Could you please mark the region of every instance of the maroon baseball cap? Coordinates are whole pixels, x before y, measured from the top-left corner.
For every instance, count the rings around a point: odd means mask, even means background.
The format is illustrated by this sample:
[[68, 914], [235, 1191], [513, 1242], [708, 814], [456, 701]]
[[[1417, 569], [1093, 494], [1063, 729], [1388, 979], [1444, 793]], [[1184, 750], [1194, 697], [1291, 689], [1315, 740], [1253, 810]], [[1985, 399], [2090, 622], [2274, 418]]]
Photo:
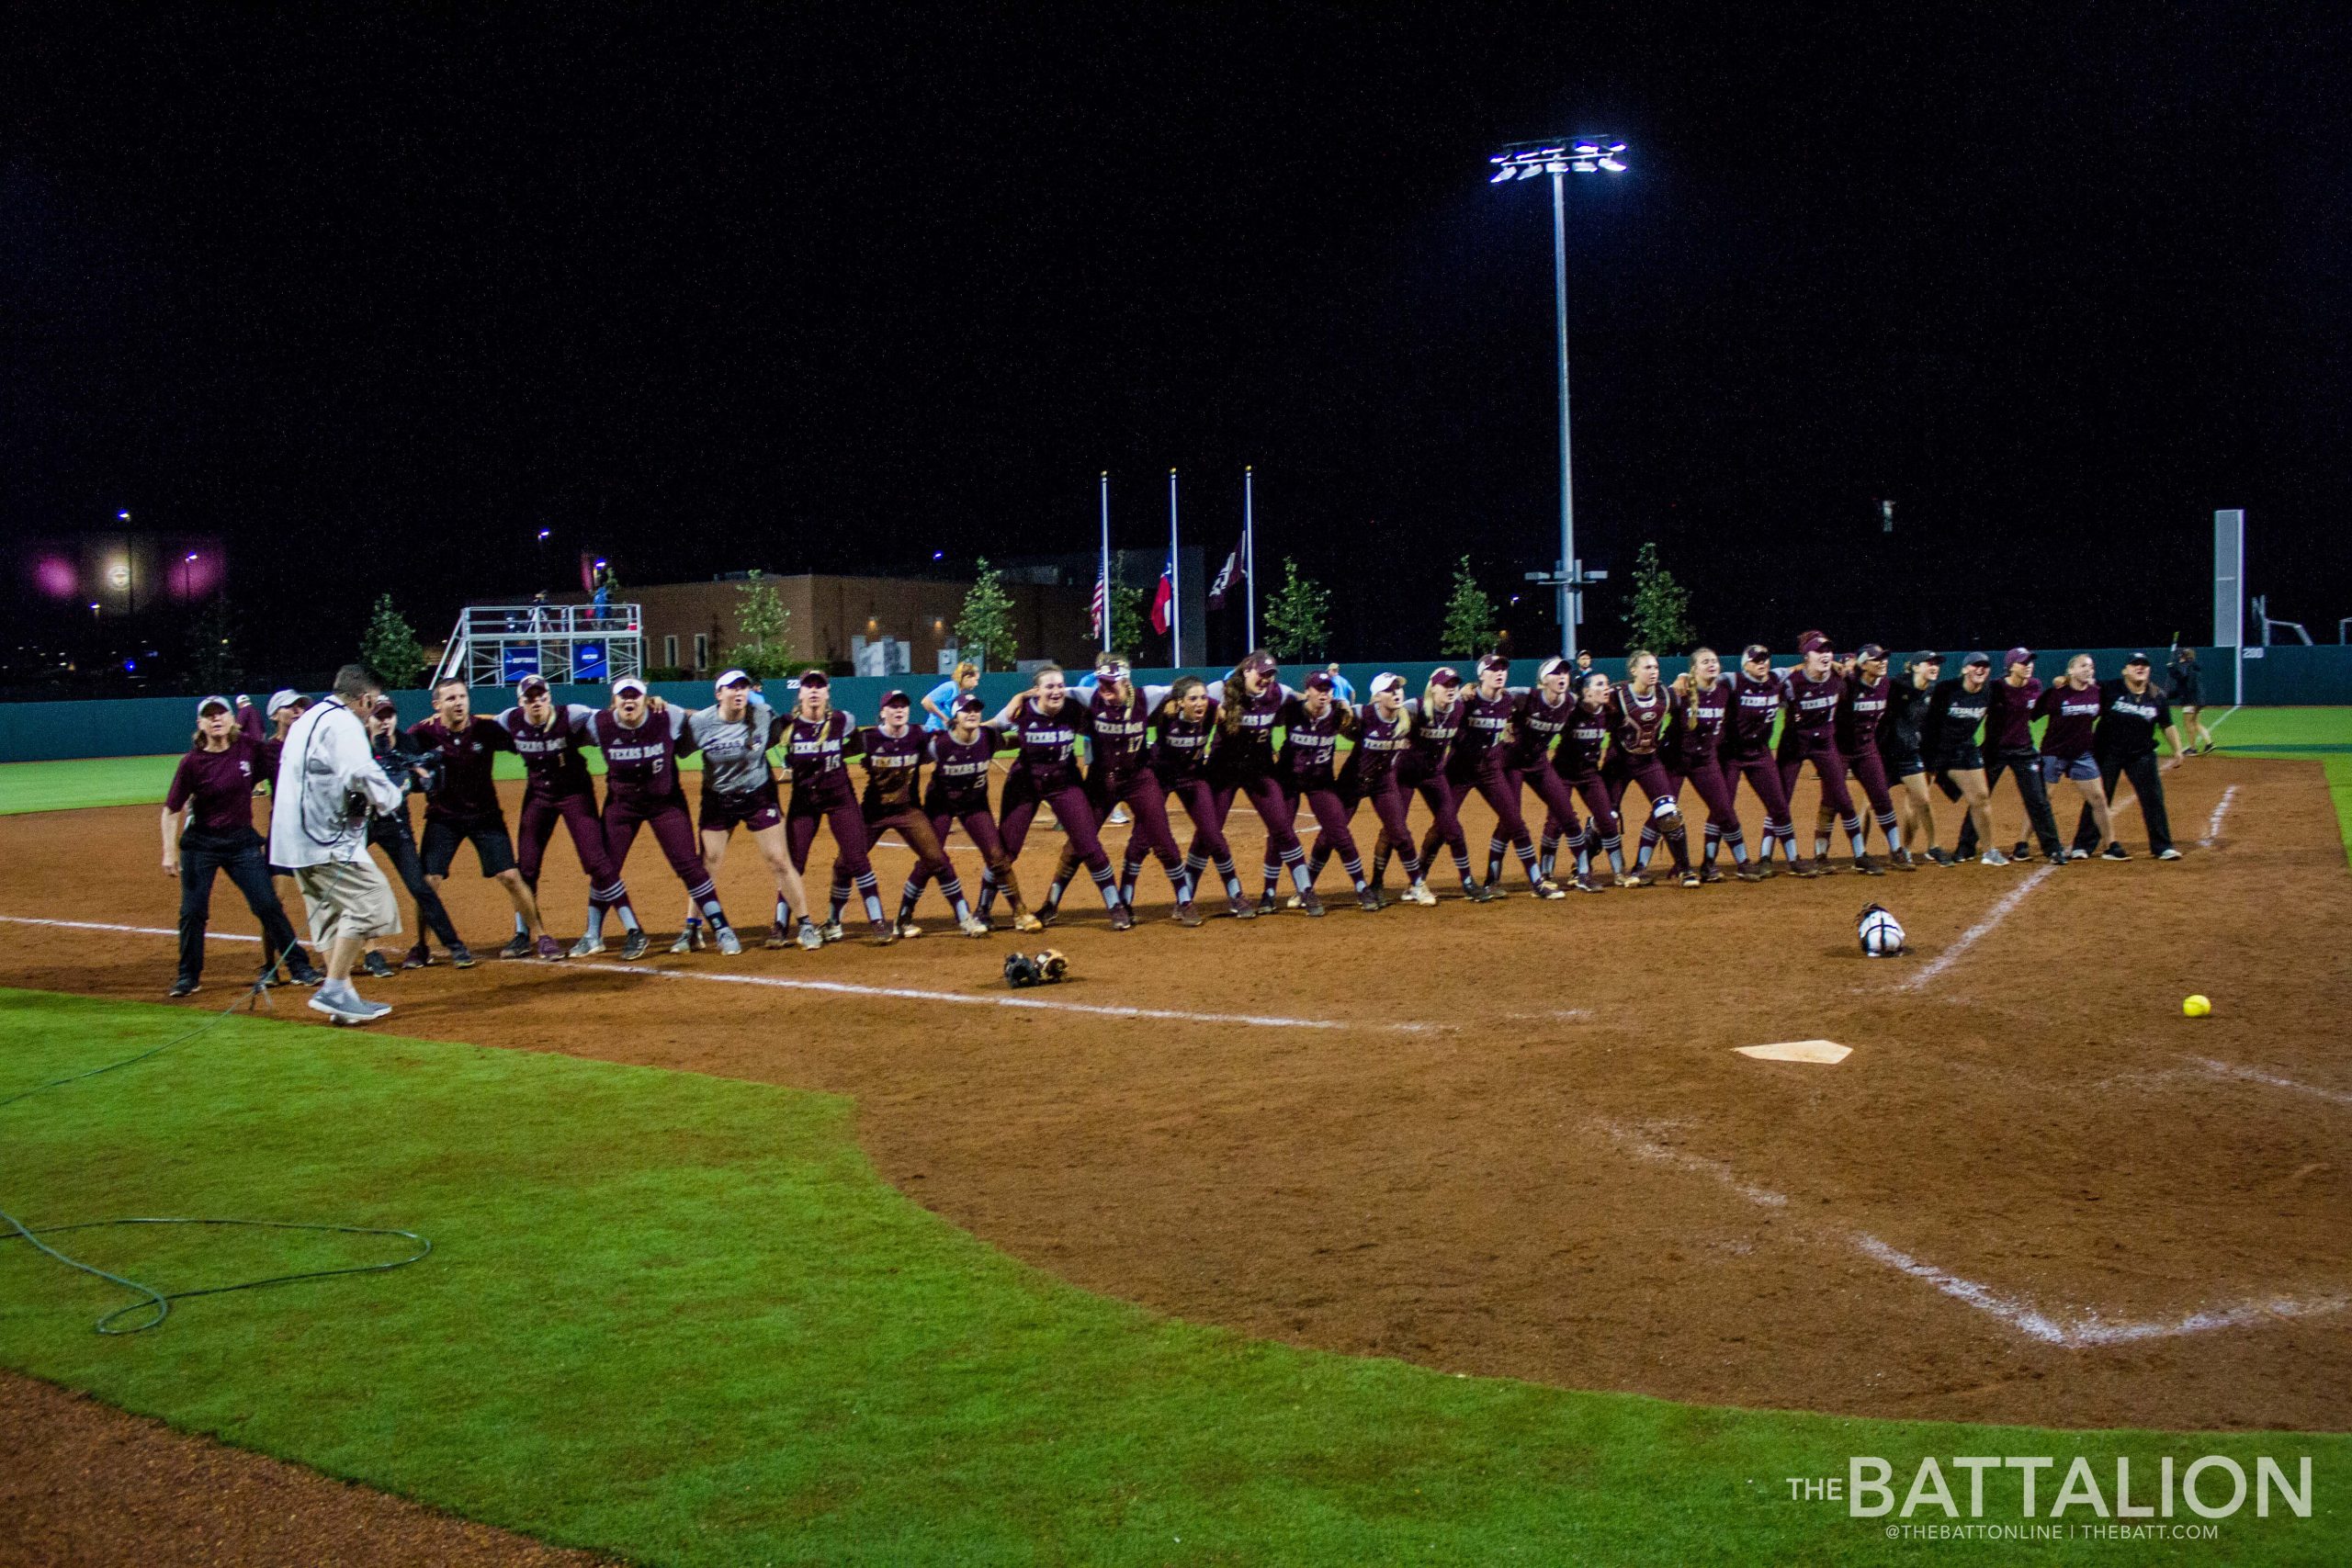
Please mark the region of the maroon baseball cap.
[[1770, 657], [1770, 649], [1764, 644], [1750, 644], [1746, 647], [1743, 655], [1743, 661], [1751, 661]]
[[1510, 658], [1498, 652], [1483, 656], [1479, 661], [1479, 669], [1481, 672], [1499, 671], [1508, 673], [1511, 663]]
[[2021, 646], [2011, 648], [2005, 655], [2005, 668], [2023, 663], [2032, 663], [2036, 658], [2032, 649]]
[[1272, 675], [1277, 672], [1278, 665], [1271, 656], [1263, 653], [1256, 653], [1246, 658], [1242, 667], [1247, 671], [1253, 671], [1263, 675]]
[[1451, 667], [1441, 666], [1430, 676], [1428, 685], [1449, 688], [1458, 687], [1462, 682], [1459, 673]]
[[1329, 693], [1335, 689], [1333, 680], [1328, 672], [1318, 671], [1306, 678], [1306, 689], [1315, 692]]
[[517, 685], [518, 695], [526, 699], [537, 695], [547, 695], [551, 694], [551, 687], [544, 676], [532, 674], [525, 677]]
[[1883, 646], [1873, 642], [1865, 642], [1857, 652], [1856, 658], [1860, 660], [1884, 660], [1887, 657], [1887, 651]]
[[977, 695], [966, 694], [956, 701], [953, 711], [956, 714], [983, 714], [987, 711], [984, 704]]
[[1815, 633], [1804, 637], [1799, 644], [1799, 652], [1808, 655], [1817, 652], [1835, 652], [1831, 643], [1823, 634]]
[[379, 699], [371, 708], [371, 716], [377, 719], [396, 718], [398, 712], [397, 707], [390, 699]]
[[886, 709], [896, 707], [905, 708], [911, 706], [911, 698], [906, 692], [899, 690], [892, 690], [883, 695], [878, 705], [879, 708]]
[[824, 689], [829, 687], [829, 680], [821, 671], [810, 670], [806, 671], [799, 677], [798, 685], [803, 689]]

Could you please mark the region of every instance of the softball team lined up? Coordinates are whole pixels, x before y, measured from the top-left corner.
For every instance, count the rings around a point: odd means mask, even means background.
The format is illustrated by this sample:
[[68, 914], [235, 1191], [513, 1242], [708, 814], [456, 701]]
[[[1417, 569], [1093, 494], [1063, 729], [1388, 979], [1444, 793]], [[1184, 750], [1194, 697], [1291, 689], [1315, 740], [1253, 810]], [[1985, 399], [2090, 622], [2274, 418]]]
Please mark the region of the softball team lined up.
[[[2155, 757], [2158, 734], [2187, 753], [2144, 654], [2103, 682], [2086, 654], [2045, 687], [2029, 649], [1968, 656], [1950, 680], [1933, 652], [1912, 656], [1898, 675], [1875, 643], [1842, 657], [1815, 631], [1786, 669], [1751, 644], [1732, 673], [1705, 648], [1668, 679], [1653, 653], [1635, 651], [1623, 681], [1546, 659], [1532, 687], [1511, 687], [1506, 657], [1480, 659], [1470, 680], [1440, 667], [1414, 697], [1397, 674], [1378, 675], [1362, 706], [1346, 699], [1332, 671], [1284, 686], [1271, 655], [1253, 651], [1222, 681], [1143, 687], [1110, 655], [1075, 688], [1051, 665], [993, 716], [963, 681], [924, 698], [933, 727], [918, 727], [908, 694], [888, 693], [873, 725], [832, 706], [825, 675], [805, 674], [781, 714], [741, 670], [719, 675], [708, 707], [671, 708], [633, 677], [615, 682], [609, 709], [559, 704], [537, 676], [495, 717], [474, 715], [464, 682], [439, 684], [431, 718], [401, 731], [390, 703], [378, 704], [368, 728], [384, 773], [427, 802], [420, 840], [402, 805], [369, 828], [418, 908], [406, 968], [431, 964], [434, 936], [459, 968], [473, 964], [438, 896], [462, 846], [509, 897], [515, 928], [501, 956], [550, 960], [605, 953], [607, 920], [617, 920], [622, 959], [650, 951], [623, 874], [639, 833], [650, 834], [686, 897], [684, 927], [670, 952], [742, 950], [714, 879], [739, 826], [770, 868], [775, 896], [765, 945], [815, 948], [840, 938], [854, 901], [877, 944], [922, 934], [916, 910], [934, 883], [965, 935], [986, 936], [1001, 899], [1018, 931], [1042, 930], [1083, 870], [1117, 931], [1128, 930], [1144, 861], [1158, 860], [1183, 926], [1203, 923], [1196, 895], [1214, 870], [1228, 912], [1245, 920], [1283, 907], [1323, 915], [1317, 885], [1335, 858], [1360, 909], [1382, 910], [1392, 862], [1404, 875], [1403, 902], [1435, 905], [1431, 879], [1448, 863], [1466, 900], [1503, 897], [1507, 855], [1538, 898], [1650, 886], [1660, 844], [1680, 886], [1742, 881], [1827, 874], [1834, 830], [1861, 874], [1971, 861], [2130, 859], [2115, 833], [2109, 793], [2130, 779], [2156, 858], [2174, 861]], [[311, 979], [250, 818], [254, 787], [277, 769], [251, 704], [208, 696], [164, 809], [164, 870], [183, 880], [177, 996], [198, 988], [213, 873], [226, 870], [263, 924], [266, 959]], [[567, 949], [545, 931], [537, 886], [560, 824], [589, 879], [585, 933]], [[1041, 808], [1051, 810], [1065, 848], [1044, 900], [1030, 909], [1013, 867]], [[1224, 829], [1244, 796], [1264, 828], [1264, 852], [1253, 897]], [[2004, 773], [2014, 780], [2033, 836], [2005, 854], [1993, 835], [1989, 802]], [[867, 852], [888, 834], [914, 855], [893, 918]], [[1807, 765], [1820, 786], [1811, 855], [1802, 855], [1789, 801]], [[519, 756], [526, 780], [511, 837], [492, 773], [497, 752]], [[836, 849], [827, 908], [813, 908], [801, 879], [820, 830]], [[980, 854], [984, 874], [970, 898], [943, 845], [959, 828]], [[1495, 817], [1481, 875], [1459, 809], [1475, 795]], [[1953, 850], [1937, 845], [1930, 788], [1967, 807]], [[2062, 840], [2049, 791], [2064, 779], [2081, 800], [2072, 840]], [[1743, 784], [1762, 808], [1762, 837], [1751, 845], [1737, 813]], [[697, 809], [689, 813], [680, 758], [703, 757]], [[1124, 820], [1134, 826], [1116, 863], [1098, 829]], [[1695, 853], [1681, 803], [1687, 789], [1704, 814]], [[602, 805], [582, 752], [592, 746], [607, 765]], [[1014, 755], [992, 808], [989, 782], [1003, 750]], [[280, 727], [302, 700], [280, 692], [269, 706]], [[1303, 806], [1317, 829], [1311, 854], [1297, 831]], [[368, 952], [369, 973], [391, 973], [386, 954]], [[1354, 827], [1367, 805], [1368, 858]]]

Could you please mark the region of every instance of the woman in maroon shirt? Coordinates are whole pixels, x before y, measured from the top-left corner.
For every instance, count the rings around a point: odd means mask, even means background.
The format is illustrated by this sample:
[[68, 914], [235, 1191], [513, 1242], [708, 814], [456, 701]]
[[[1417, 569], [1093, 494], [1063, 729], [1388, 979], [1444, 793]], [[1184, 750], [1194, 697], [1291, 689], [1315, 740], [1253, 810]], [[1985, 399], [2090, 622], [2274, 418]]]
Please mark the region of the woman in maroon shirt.
[[1647, 649], [1636, 649], [1628, 658], [1628, 682], [1615, 690], [1610, 707], [1611, 742], [1604, 768], [1613, 807], [1622, 817], [1623, 798], [1633, 785], [1642, 786], [1648, 807], [1633, 874], [1624, 880], [1634, 886], [1649, 885], [1648, 865], [1650, 852], [1661, 832], [1665, 838], [1679, 881], [1686, 886], [1701, 886], [1702, 878], [1690, 860], [1679, 801], [1679, 781], [1669, 774], [1662, 761], [1662, 745], [1669, 712], [1669, 694], [1660, 682], [1657, 658]]
[[216, 872], [226, 872], [261, 926], [266, 976], [283, 953], [295, 983], [314, 986], [321, 979], [296, 938], [271, 881], [264, 840], [252, 826], [252, 800], [254, 784], [276, 775], [278, 746], [239, 726], [227, 699], [210, 695], [201, 701], [191, 749], [177, 766], [161, 814], [163, 872], [181, 879], [178, 968], [168, 995], [184, 998], [200, 986], [211, 888]]
[[1449, 666], [1432, 671], [1417, 704], [1409, 705], [1413, 716], [1412, 745], [1403, 763], [1405, 784], [1418, 792], [1433, 818], [1419, 845], [1419, 858], [1425, 869], [1435, 864], [1435, 852], [1442, 843], [1453, 857], [1464, 897], [1476, 902], [1491, 902], [1499, 895], [1475, 877], [1458, 813], [1458, 796], [1449, 776], [1450, 754], [1463, 725], [1459, 674]]
[[[836, 863], [849, 873], [849, 881], [864, 902], [876, 944], [887, 946], [897, 940], [897, 930], [884, 916], [878, 884], [868, 860], [865, 819], [847, 767], [847, 759], [863, 751], [862, 735], [850, 714], [831, 707], [829, 681], [821, 672], [811, 671], [802, 674], [797, 703], [784, 737], [792, 791], [786, 819], [787, 848], [794, 867], [805, 879], [808, 855], [820, 822], [829, 828], [834, 840]], [[827, 941], [840, 941], [842, 901], [834, 903], [822, 932]]]
[[[2103, 784], [2099, 765], [2093, 754], [2093, 732], [2104, 701], [2096, 674], [2095, 661], [2089, 654], [2077, 654], [2069, 661], [2065, 674], [2041, 694], [2036, 704], [2035, 716], [2048, 719], [2040, 745], [2041, 770], [2045, 789], [2052, 788], [2061, 777], [2070, 780], [2079, 793], [2103, 846], [2116, 845], [2109, 803]], [[2086, 859], [2091, 852], [2079, 846], [2071, 851], [2071, 859]]]
[[[1595, 671], [1579, 678], [1576, 708], [1553, 753], [1552, 765], [1564, 782], [1585, 801], [1588, 819], [1570, 842], [1577, 865], [1576, 883], [1579, 891], [1597, 892], [1602, 886], [1592, 875], [1591, 860], [1595, 849], [1605, 852], [1619, 886], [1637, 886], [1627, 875], [1618, 819], [1603, 770], [1604, 752], [1611, 736], [1611, 687], [1606, 674]], [[1548, 817], [1543, 831], [1543, 855], [1547, 865], [1571, 825]]]

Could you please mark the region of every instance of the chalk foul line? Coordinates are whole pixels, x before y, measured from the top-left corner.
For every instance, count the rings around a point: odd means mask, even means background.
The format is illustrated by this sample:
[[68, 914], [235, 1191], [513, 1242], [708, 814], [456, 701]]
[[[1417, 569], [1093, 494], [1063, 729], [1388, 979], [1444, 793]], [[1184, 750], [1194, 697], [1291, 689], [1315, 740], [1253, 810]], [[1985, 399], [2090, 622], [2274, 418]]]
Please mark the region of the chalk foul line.
[[[1407, 1021], [1345, 1021], [1275, 1015], [1227, 1013], [1080, 1002], [1024, 993], [978, 994], [736, 973], [691, 971], [645, 964], [601, 963], [590, 960], [568, 960], [565, 966], [572, 970], [820, 993], [1136, 1020], [1179, 1021], [1286, 1029], [1420, 1033], [1440, 1032], [1453, 1025]], [[0, 922], [58, 929], [176, 938], [175, 930], [120, 924], [0, 915]], [[257, 943], [259, 936], [238, 933], [208, 933], [209, 940]]]
[[2298, 1092], [2342, 1104], [2352, 1104], [2352, 1093], [2305, 1083], [2250, 1067], [2227, 1063], [2209, 1057], [2191, 1056], [2186, 1058], [2211, 1076], [2231, 1078]]
[[2233, 784], [2225, 788], [2223, 795], [2218, 802], [2210, 819], [2207, 834], [2199, 842], [2201, 847], [2211, 847], [2218, 838], [2223, 819], [2238, 791], [2240, 786]]
[[[1866, 1231], [1826, 1234], [1869, 1258], [1913, 1278], [2036, 1340], [2065, 1348], [2086, 1348], [2249, 1326], [2271, 1321], [2318, 1316], [2344, 1310], [2352, 1299], [2340, 1295], [2302, 1298], [2276, 1296], [2197, 1311], [2173, 1319], [2112, 1320], [2092, 1310], [2064, 1317], [1905, 1253]], [[1706, 1177], [1756, 1207], [1781, 1210], [1789, 1207], [1788, 1195], [1742, 1179], [1730, 1165], [1664, 1145], [1636, 1128], [1601, 1120], [1591, 1124], [1616, 1145], [1637, 1157]]]
[[2029, 874], [2024, 880], [2001, 897], [1984, 917], [1961, 935], [1939, 954], [1896, 986], [1895, 989], [1908, 991], [1921, 989], [1946, 970], [1979, 941], [1993, 931], [2031, 892], [2056, 871], [2056, 866], [2043, 865]]

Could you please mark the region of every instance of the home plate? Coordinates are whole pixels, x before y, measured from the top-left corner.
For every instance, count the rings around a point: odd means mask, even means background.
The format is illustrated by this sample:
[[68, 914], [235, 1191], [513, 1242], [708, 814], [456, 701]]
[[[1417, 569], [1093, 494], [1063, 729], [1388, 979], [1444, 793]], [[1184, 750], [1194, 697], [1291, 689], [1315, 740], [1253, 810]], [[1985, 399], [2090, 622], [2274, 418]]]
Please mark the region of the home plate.
[[1737, 1047], [1738, 1054], [1758, 1059], [1833, 1065], [1842, 1061], [1850, 1054], [1850, 1048], [1830, 1041], [1815, 1039], [1801, 1041]]

